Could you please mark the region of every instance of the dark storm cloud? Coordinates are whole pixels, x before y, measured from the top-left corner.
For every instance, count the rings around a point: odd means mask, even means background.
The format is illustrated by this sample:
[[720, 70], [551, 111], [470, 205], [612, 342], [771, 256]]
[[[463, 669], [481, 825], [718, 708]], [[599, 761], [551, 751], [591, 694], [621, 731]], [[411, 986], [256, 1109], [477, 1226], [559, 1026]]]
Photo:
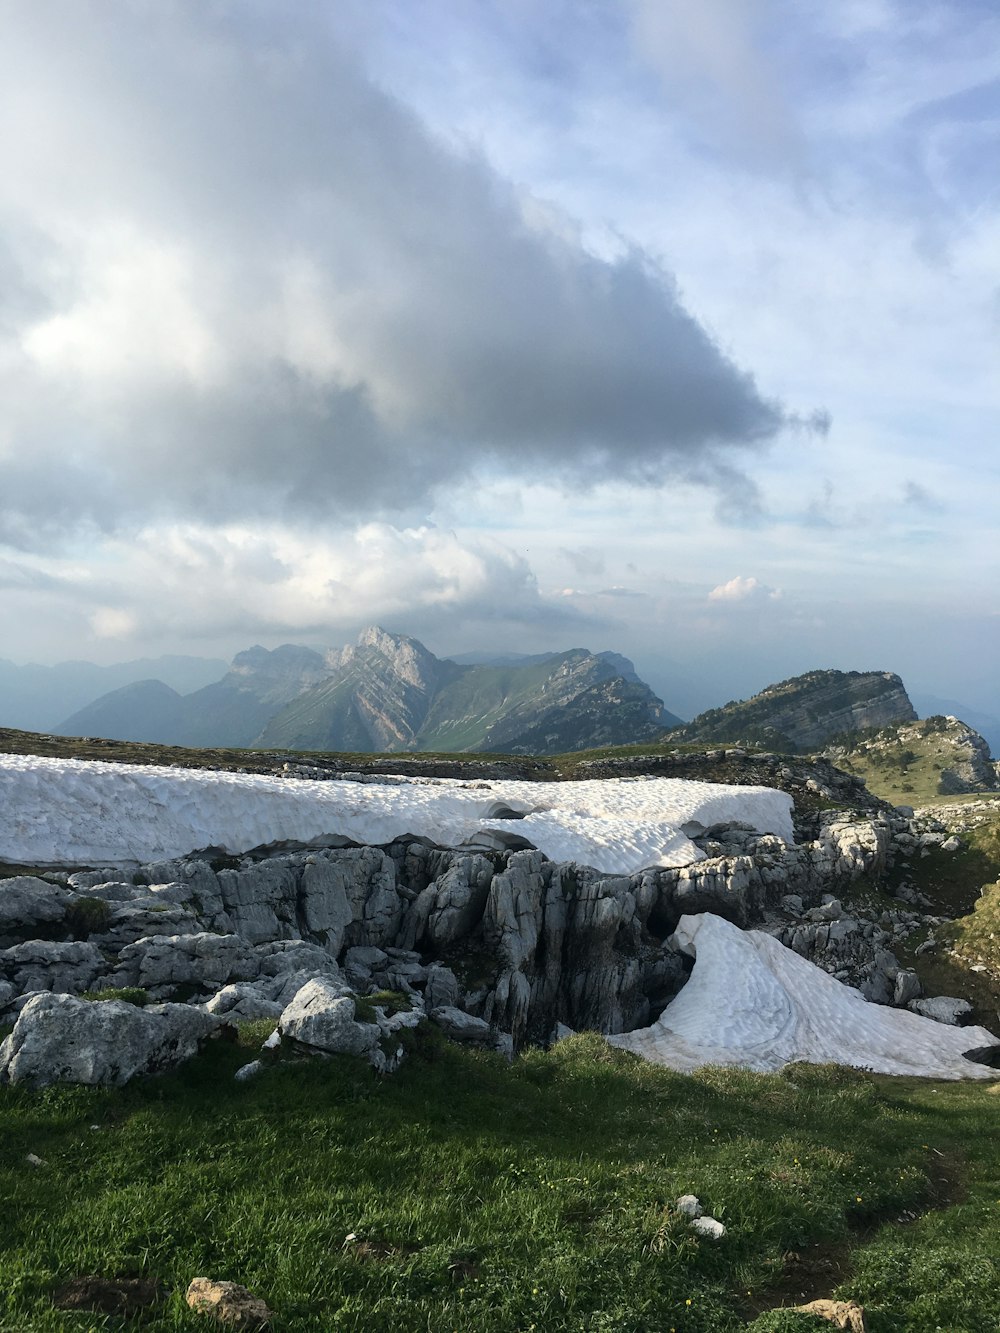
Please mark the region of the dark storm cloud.
[[0, 114], [12, 130], [0, 146], [0, 265], [17, 277], [0, 291], [0, 539], [28, 544], [39, 524], [114, 526], [161, 513], [225, 518], [262, 512], [364, 515], [421, 502], [444, 483], [480, 470], [557, 478], [574, 485], [698, 475], [732, 493], [732, 448], [758, 445], [779, 430], [785, 419], [684, 308], [668, 274], [637, 250], [608, 264], [530, 219], [527, 202], [480, 159], [437, 142], [413, 115], [367, 80], [330, 31], [336, 7], [302, 0], [297, 4], [37, 1], [8, 9], [0, 69]]

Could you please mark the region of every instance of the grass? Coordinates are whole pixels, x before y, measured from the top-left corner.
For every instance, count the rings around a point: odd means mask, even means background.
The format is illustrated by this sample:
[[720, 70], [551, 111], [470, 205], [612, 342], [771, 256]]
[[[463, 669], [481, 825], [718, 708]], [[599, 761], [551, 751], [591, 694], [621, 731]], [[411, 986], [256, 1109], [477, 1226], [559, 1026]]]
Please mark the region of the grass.
[[[275, 1330], [417, 1331], [644, 1330], [723, 1333], [745, 1327], [772, 1305], [828, 1295], [833, 1282], [868, 1305], [872, 1331], [973, 1333], [997, 1329], [1000, 1246], [996, 1226], [1000, 1155], [992, 1129], [997, 1103], [988, 1088], [880, 1080], [833, 1067], [792, 1066], [782, 1077], [716, 1070], [689, 1077], [656, 1068], [585, 1034], [508, 1066], [495, 1055], [452, 1047], [430, 1034], [395, 1077], [383, 1081], [352, 1059], [284, 1061], [242, 1085], [231, 1077], [267, 1029], [258, 1023], [235, 1045], [216, 1043], [176, 1074], [115, 1089], [0, 1089], [0, 1248], [0, 1330], [23, 1333], [102, 1329], [195, 1330], [205, 1325], [183, 1306], [182, 1293], [193, 1276], [216, 1276], [246, 1283], [276, 1310]], [[143, 1321], [54, 1310], [51, 1297], [62, 1283], [80, 1275], [146, 1275], [170, 1293]], [[671, 1206], [689, 1191], [729, 1228], [721, 1243], [697, 1239]], [[39, 1169], [25, 1163], [29, 1151], [45, 1160]]]
[[0, 753], [39, 755], [43, 757], [96, 759], [104, 761], [255, 772], [273, 772], [286, 759], [307, 765], [335, 762], [342, 767], [364, 769], [374, 766], [386, 770], [412, 763], [435, 763], [472, 773], [486, 764], [503, 764], [537, 780], [557, 780], [590, 774], [580, 766], [588, 761], [608, 759], [656, 759], [668, 754], [689, 754], [695, 762], [706, 746], [672, 743], [667, 739], [647, 743], [606, 747], [546, 757], [445, 751], [398, 752], [335, 752], [225, 748], [197, 748], [86, 737], [65, 737], [0, 728]]
[[871, 729], [838, 740], [829, 751], [838, 767], [864, 780], [870, 791], [890, 803], [917, 806], [939, 803], [947, 792], [942, 789], [942, 775], [967, 759], [966, 747], [956, 742], [957, 732], [941, 717], [879, 729]]

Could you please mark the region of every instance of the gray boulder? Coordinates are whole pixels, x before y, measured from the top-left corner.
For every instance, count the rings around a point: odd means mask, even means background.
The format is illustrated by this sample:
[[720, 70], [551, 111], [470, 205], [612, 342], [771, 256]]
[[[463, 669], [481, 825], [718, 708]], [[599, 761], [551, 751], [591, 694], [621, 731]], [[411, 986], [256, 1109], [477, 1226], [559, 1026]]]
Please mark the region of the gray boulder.
[[369, 1055], [378, 1045], [381, 1033], [377, 1023], [363, 1023], [356, 1021], [355, 999], [342, 983], [321, 976], [312, 980], [302, 987], [281, 1014], [278, 1027], [282, 1035], [314, 1050], [326, 1053]]
[[0, 976], [8, 981], [17, 995], [32, 991], [60, 991], [77, 992], [89, 989], [106, 965], [103, 955], [95, 945], [89, 942], [36, 940], [23, 942], [0, 952]]
[[971, 1013], [972, 1005], [963, 999], [940, 996], [926, 998], [912, 1000], [907, 1006], [910, 1010], [923, 1016], [948, 1025], [958, 1025], [961, 1019]]
[[66, 994], [43, 994], [35, 996], [23, 1007], [13, 1031], [0, 1046], [0, 1082], [23, 1083], [38, 1087], [57, 1082], [121, 1085], [137, 1074], [154, 1073], [171, 1067], [195, 1055], [200, 1042], [217, 1029], [220, 1020], [197, 1009], [182, 1005], [156, 1005], [140, 1008], [120, 1001], [90, 1002]]
[[429, 1017], [452, 1040], [462, 1042], [470, 1041], [477, 1042], [489, 1042], [491, 1031], [488, 1023], [461, 1010], [450, 1006], [439, 1006], [430, 1012]]
[[62, 920], [72, 896], [65, 888], [32, 876], [17, 876], [7, 879], [0, 880], [0, 937], [25, 933], [25, 929]]

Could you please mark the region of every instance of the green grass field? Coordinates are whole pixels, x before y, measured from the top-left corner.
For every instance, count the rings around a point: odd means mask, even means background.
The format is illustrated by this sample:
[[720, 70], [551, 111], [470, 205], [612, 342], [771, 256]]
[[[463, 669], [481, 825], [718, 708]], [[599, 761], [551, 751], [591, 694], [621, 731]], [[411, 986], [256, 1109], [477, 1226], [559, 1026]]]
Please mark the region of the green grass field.
[[[194, 1330], [206, 1323], [183, 1306], [182, 1292], [195, 1275], [238, 1280], [268, 1300], [283, 1331], [616, 1330], [652, 1333], [824, 1327], [805, 1317], [761, 1312], [838, 1291], [866, 1304], [873, 1333], [985, 1333], [1000, 1326], [1000, 1142], [992, 1131], [999, 1103], [988, 1087], [893, 1081], [830, 1067], [794, 1066], [778, 1077], [712, 1070], [691, 1078], [655, 1068], [586, 1034], [506, 1066], [499, 1058], [424, 1038], [396, 1076], [381, 1081], [354, 1059], [283, 1060], [246, 1085], [231, 1077], [263, 1034], [259, 1024], [236, 1045], [216, 1042], [180, 1072], [117, 1089], [0, 1089], [0, 1329], [25, 1333], [102, 1329]], [[163, 1284], [164, 1298], [139, 1321], [54, 1308], [59, 1285], [84, 1274], [143, 1275]], [[690, 1191], [729, 1229], [719, 1243], [696, 1238], [671, 1205]]]

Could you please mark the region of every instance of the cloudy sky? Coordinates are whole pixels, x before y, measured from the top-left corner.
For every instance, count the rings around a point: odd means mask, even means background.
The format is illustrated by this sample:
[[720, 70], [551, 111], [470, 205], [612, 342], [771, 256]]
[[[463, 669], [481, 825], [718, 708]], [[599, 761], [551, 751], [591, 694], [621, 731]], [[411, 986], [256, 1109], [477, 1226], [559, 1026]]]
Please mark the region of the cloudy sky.
[[170, 651], [225, 657], [252, 643], [343, 644], [369, 621], [419, 636], [436, 652], [587, 647], [627, 652], [672, 710], [687, 715], [814, 666], [898, 670], [910, 687], [1000, 712], [1000, 545], [997, 541], [1000, 301], [1000, 16], [991, 0], [845, 0], [824, 7], [760, 0], [0, 0], [0, 620], [2, 658], [115, 661]]

